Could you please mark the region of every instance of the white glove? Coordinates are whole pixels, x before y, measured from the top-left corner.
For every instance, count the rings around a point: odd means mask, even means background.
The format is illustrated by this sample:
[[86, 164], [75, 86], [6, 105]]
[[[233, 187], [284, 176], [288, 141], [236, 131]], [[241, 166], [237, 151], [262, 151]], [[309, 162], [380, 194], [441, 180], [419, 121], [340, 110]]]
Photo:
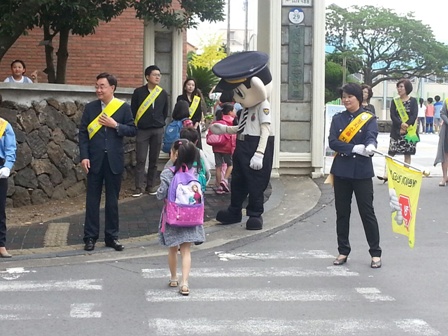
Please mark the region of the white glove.
[[369, 156], [366, 152], [365, 145], [361, 144], [357, 144], [359, 145], [354, 145], [353, 150], [352, 148], [352, 153], [354, 153], [365, 156]]
[[373, 151], [377, 149], [376, 148], [374, 144], [371, 144], [367, 145], [365, 149], [367, 154], [370, 156], [375, 154], [374, 153]]
[[216, 134], [218, 135], [227, 133], [227, 126], [219, 123], [213, 123], [215, 124], [211, 124], [209, 128], [210, 128], [211, 133]]
[[10, 173], [10, 169], [8, 167], [4, 167], [0, 169], [0, 179], [5, 179], [9, 177]]
[[250, 164], [250, 168], [254, 169], [255, 170], [261, 170], [263, 166], [263, 161], [264, 155], [256, 152], [252, 158], [251, 159]]
[[403, 222], [403, 218], [400, 204], [399, 204], [395, 189], [389, 189], [390, 203], [389, 203], [391, 210], [392, 214], [394, 212], [396, 212], [395, 218], [394, 218], [397, 224], [402, 224]]

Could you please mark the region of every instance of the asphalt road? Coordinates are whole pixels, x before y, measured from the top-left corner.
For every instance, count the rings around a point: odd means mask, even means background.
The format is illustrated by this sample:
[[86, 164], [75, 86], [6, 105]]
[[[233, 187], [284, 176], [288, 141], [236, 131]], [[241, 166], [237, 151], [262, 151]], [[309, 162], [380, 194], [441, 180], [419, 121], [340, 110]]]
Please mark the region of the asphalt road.
[[[84, 334], [163, 335], [329, 335], [397, 336], [412, 335], [417, 336], [448, 335], [448, 300], [446, 264], [448, 229], [444, 209], [448, 193], [448, 187], [438, 187], [439, 178], [435, 169], [430, 178], [423, 179], [417, 216], [415, 248], [409, 249], [406, 237], [394, 234], [391, 229], [387, 186], [375, 180], [375, 209], [380, 223], [381, 243], [383, 250], [383, 268], [371, 270], [367, 244], [354, 200], [353, 203], [351, 237], [352, 252], [347, 265], [336, 267], [331, 264], [336, 255], [335, 214], [332, 191], [327, 185], [321, 185], [322, 194], [319, 203], [305, 215], [277, 229], [254, 236], [232, 240], [226, 244], [208, 249], [195, 249], [190, 280], [190, 297], [180, 296], [176, 290], [167, 286], [169, 275], [164, 249], [149, 255], [144, 249], [124, 258], [116, 253], [86, 257], [23, 261], [0, 273], [0, 324], [8, 335], [75, 335]], [[419, 147], [421, 156], [414, 161], [430, 168], [433, 158], [429, 141]], [[381, 167], [382, 163], [378, 157], [376, 167]]]

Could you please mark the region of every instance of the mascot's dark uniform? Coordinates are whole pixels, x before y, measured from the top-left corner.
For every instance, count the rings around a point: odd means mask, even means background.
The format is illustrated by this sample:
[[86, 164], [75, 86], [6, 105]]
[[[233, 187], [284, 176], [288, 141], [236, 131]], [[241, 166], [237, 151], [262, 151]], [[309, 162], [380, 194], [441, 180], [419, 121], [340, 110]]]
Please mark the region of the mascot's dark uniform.
[[238, 126], [228, 126], [220, 124], [214, 124], [210, 127], [212, 132], [218, 134], [226, 133], [237, 134], [237, 142], [235, 151], [233, 155], [233, 167], [231, 183], [231, 205], [225, 210], [219, 210], [216, 219], [223, 224], [239, 223], [242, 219], [242, 205], [248, 196], [248, 204], [246, 208], [246, 213], [249, 218], [246, 223], [246, 230], [262, 230], [263, 222], [262, 215], [264, 211], [264, 192], [268, 185], [272, 169], [274, 148], [274, 138], [271, 128], [271, 121], [272, 115], [268, 99], [270, 91], [272, 78], [267, 65], [269, 58], [267, 54], [255, 51], [250, 51], [234, 54], [222, 60], [213, 67], [214, 74], [222, 79], [217, 86], [222, 91], [233, 91], [233, 99], [243, 106], [239, 120]]

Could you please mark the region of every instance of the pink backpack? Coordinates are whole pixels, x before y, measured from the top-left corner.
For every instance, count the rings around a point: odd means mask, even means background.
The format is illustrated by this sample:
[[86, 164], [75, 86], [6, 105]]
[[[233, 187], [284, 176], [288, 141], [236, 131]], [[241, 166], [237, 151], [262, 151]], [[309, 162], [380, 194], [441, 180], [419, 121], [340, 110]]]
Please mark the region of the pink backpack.
[[173, 171], [174, 175], [169, 187], [162, 216], [162, 228], [161, 232], [165, 232], [165, 224], [167, 223], [173, 226], [186, 227], [203, 225], [204, 219], [204, 197], [200, 183], [195, 175], [195, 171], [193, 167], [190, 171], [187, 166], [183, 165], [179, 171], [174, 172], [174, 167], [168, 168]]

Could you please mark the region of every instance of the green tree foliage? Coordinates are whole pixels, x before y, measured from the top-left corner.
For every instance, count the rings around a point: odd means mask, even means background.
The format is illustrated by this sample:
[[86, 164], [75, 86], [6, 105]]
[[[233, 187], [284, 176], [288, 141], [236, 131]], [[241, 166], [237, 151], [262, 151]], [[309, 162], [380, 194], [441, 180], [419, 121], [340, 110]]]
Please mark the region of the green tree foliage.
[[222, 45], [220, 37], [214, 36], [204, 45], [202, 54], [196, 54], [192, 55], [192, 59], [189, 64], [195, 67], [202, 67], [210, 69], [218, 62], [227, 56], [225, 50]]
[[[68, 59], [68, 48], [69, 34], [84, 36], [95, 33], [95, 29], [101, 21], [109, 22], [114, 17], [120, 15], [127, 6], [126, 1], [122, 0], [113, 2], [109, 0], [59, 0], [56, 2], [51, 2], [41, 6], [39, 10], [36, 25], [43, 28], [44, 38], [41, 44], [45, 45], [46, 63], [47, 67], [45, 72], [48, 74], [48, 82], [53, 83], [65, 83], [66, 67]], [[59, 47], [57, 53], [57, 67], [55, 70], [53, 38], [59, 34]]]
[[[196, 27], [199, 22], [208, 21], [214, 22], [223, 20], [225, 0], [178, 0], [182, 10], [177, 12], [171, 8], [172, 0], [0, 0], [0, 60], [19, 37], [29, 29], [38, 26], [43, 28], [44, 34], [43, 44], [45, 45], [47, 62], [47, 70], [50, 82], [54, 81], [60, 83], [65, 82], [65, 70], [68, 54], [68, 41], [70, 33], [83, 36], [93, 34], [100, 21], [108, 21], [121, 14], [125, 8], [135, 8], [137, 18], [158, 23], [165, 27], [181, 29]], [[60, 33], [57, 70], [54, 69], [53, 60], [52, 39]]]
[[339, 98], [338, 89], [341, 85], [342, 81], [341, 80], [343, 74], [343, 70], [341, 65], [332, 61], [328, 60], [328, 56], [325, 65], [325, 102], [332, 101]]
[[358, 59], [361, 64], [359, 73], [363, 75], [364, 82], [373, 87], [386, 80], [392, 80], [404, 77], [426, 77], [430, 75], [445, 75], [444, 69], [448, 63], [448, 46], [436, 41], [430, 27], [415, 19], [413, 13], [409, 13], [405, 16], [400, 16], [390, 9], [372, 6], [355, 6], [345, 9], [335, 5], [331, 5], [327, 8], [326, 25], [326, 43], [335, 48], [335, 52], [347, 57], [349, 70], [350, 68], [350, 59]]
[[0, 61], [8, 50], [22, 34], [26, 33], [26, 29], [31, 29], [34, 25], [34, 23], [37, 18], [38, 11], [41, 5], [49, 1], [47, 0], [2, 0], [0, 3]]

